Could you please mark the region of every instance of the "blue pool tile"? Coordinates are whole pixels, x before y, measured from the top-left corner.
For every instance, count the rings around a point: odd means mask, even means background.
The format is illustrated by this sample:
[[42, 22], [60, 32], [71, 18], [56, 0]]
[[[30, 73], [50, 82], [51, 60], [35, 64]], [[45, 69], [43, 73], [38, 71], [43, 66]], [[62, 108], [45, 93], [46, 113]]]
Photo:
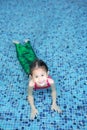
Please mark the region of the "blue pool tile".
[[[72, 1], [66, 0], [53, 0], [55, 1], [47, 0], [38, 1], [34, 0], [33, 1], [25, 0], [18, 1], [16, 0], [11, 1], [1, 0], [0, 3], [0, 42], [0, 88], [0, 130], [61, 130], [87, 130], [87, 99], [86, 101], [87, 93], [87, 0], [70, 0]], [[14, 44], [11, 42], [14, 40], [18, 40], [23, 43], [23, 39], [30, 38], [32, 46], [37, 56], [45, 61], [49, 67], [50, 76], [51, 75], [55, 81], [55, 84], [57, 92], [57, 102], [63, 111], [61, 115], [51, 110], [51, 90], [49, 89], [34, 91], [35, 102], [37, 109], [38, 107], [39, 114], [34, 121], [30, 120], [30, 106], [27, 99], [28, 93], [27, 88], [28, 90], [28, 77], [25, 73], [18, 61]]]

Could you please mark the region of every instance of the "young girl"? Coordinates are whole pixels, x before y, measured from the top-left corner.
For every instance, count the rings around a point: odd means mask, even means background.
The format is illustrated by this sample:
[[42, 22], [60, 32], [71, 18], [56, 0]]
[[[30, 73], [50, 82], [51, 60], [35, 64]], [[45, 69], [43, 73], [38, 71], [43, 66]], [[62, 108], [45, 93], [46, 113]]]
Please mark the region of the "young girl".
[[22, 66], [27, 74], [29, 74], [30, 77], [28, 78], [30, 78], [28, 92], [28, 100], [30, 104], [31, 108], [31, 115], [30, 119], [32, 119], [32, 120], [37, 116], [38, 112], [38, 111], [35, 106], [34, 104], [33, 91], [33, 90], [42, 89], [50, 87], [52, 91], [51, 96], [52, 94], [52, 104], [51, 109], [56, 111], [60, 113], [61, 113], [61, 111], [59, 107], [58, 105], [57, 107], [56, 100], [56, 91], [54, 81], [49, 75], [48, 67], [47, 66], [44, 61], [43, 61], [39, 59], [38, 59], [33, 50], [31, 46], [29, 41], [27, 39], [25, 42], [25, 45], [18, 44], [20, 43], [16, 41], [14, 41], [14, 42], [16, 46], [17, 54], [17, 56]]

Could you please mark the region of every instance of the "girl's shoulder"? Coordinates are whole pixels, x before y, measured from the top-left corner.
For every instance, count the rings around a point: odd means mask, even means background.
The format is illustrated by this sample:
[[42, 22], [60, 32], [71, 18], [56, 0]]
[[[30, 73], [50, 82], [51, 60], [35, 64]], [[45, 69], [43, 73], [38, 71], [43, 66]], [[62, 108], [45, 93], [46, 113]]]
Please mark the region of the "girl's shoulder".
[[35, 85], [33, 81], [31, 79], [29, 82], [29, 87], [33, 87], [34, 89], [34, 85]]
[[47, 79], [50, 84], [54, 84], [54, 81], [49, 75], [48, 79]]

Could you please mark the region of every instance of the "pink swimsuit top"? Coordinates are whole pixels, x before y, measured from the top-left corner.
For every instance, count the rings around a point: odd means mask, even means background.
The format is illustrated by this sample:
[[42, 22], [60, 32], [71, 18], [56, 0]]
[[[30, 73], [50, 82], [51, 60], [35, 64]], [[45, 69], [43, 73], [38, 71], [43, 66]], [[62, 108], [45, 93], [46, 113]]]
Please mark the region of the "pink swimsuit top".
[[35, 90], [40, 89], [49, 88], [50, 86], [50, 84], [47, 79], [47, 85], [43, 87], [39, 87], [35, 82], [34, 89]]

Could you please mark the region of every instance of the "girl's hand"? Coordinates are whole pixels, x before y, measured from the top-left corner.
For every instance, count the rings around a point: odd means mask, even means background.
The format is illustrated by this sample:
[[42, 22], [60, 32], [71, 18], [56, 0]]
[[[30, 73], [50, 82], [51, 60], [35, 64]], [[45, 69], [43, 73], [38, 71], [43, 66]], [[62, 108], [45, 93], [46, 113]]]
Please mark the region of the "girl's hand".
[[38, 114], [38, 110], [35, 108], [33, 110], [32, 108], [30, 119], [33, 120], [34, 120], [34, 119], [37, 115]]
[[57, 113], [62, 113], [62, 112], [59, 106], [58, 107], [56, 103], [54, 104], [52, 104], [51, 109], [52, 110], [59, 112]]

